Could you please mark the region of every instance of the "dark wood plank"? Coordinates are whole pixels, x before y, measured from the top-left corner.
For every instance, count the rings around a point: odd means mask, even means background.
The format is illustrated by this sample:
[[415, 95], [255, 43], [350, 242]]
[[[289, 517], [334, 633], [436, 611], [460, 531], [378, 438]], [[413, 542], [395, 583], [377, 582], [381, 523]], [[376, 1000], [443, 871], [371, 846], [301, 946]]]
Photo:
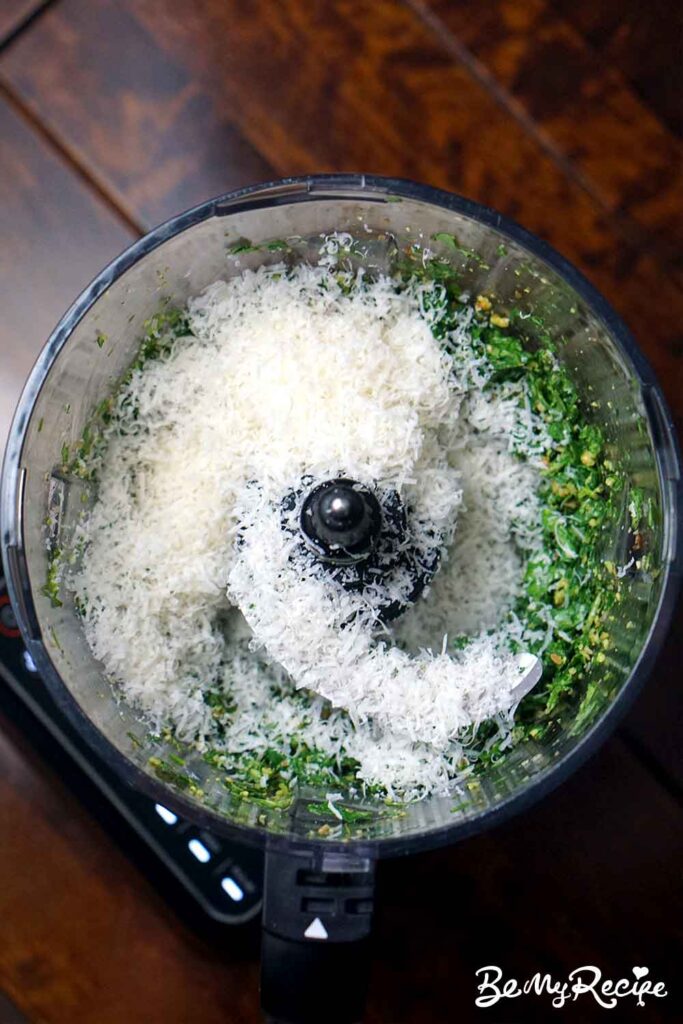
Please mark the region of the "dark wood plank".
[[228, 963], [220, 953], [199, 942], [179, 924], [150, 886], [56, 778], [13, 738], [5, 721], [0, 724], [0, 889], [0, 987], [30, 1020], [47, 1024], [119, 1024], [123, 1022], [221, 1024], [227, 1020], [240, 1024], [258, 1021], [257, 965], [238, 962]]
[[[42, 70], [35, 68], [45, 97], [52, 91], [57, 118], [39, 102], [31, 103], [37, 115], [58, 131], [65, 144], [122, 205], [148, 226], [223, 191], [273, 177], [272, 167], [239, 132], [229, 110], [220, 110], [212, 96], [203, 91], [190, 69], [169, 62], [151, 35], [141, 29], [122, 5], [115, 2], [103, 5], [96, 3], [60, 4], [41, 19], [41, 23], [10, 47], [3, 60], [5, 76], [10, 80], [25, 60], [42, 62]], [[52, 57], [43, 48], [55, 46]]]
[[182, 0], [64, 0], [0, 59], [0, 74], [67, 144], [78, 157], [135, 214], [147, 222], [175, 212], [184, 200], [209, 194], [227, 183], [229, 160], [205, 141], [222, 138], [228, 124], [234, 124], [278, 174], [349, 168], [413, 177], [453, 189], [500, 208], [555, 244], [590, 276], [631, 324], [676, 401], [683, 384], [680, 344], [681, 296], [653, 255], [623, 237], [596, 201], [571, 180], [461, 63], [456, 62], [400, 0], [311, 3], [223, 2], [199, 0], [189, 12]]
[[633, 84], [645, 101], [673, 131], [683, 135], [683, 106], [681, 102], [683, 83], [683, 7], [678, 3], [667, 0], [651, 0], [645, 5], [639, 0], [601, 0], [600, 4], [586, 0], [553, 0], [553, 4], [584, 36], [605, 61], [621, 71]]
[[[226, 187], [232, 149], [224, 152], [219, 141], [232, 124], [276, 174], [350, 168], [417, 178], [458, 191], [501, 209], [551, 241], [592, 279], [629, 323], [659, 375], [679, 423], [683, 423], [683, 307], [681, 295], [656, 256], [635, 244], [587, 191], [575, 183], [523, 126], [400, 0], [377, 4], [364, 0], [318, 3], [199, 0], [190, 9], [180, 0], [63, 0], [0, 59], [0, 74], [45, 121], [89, 172], [138, 218], [147, 222], [172, 214], [184, 204]], [[650, 716], [641, 736], [654, 753], [678, 748], [672, 737], [674, 718], [668, 713]], [[670, 699], [680, 708], [680, 689], [674, 688]]]
[[670, 632], [657, 660], [656, 666], [632, 709], [627, 715], [620, 730], [634, 745], [634, 749], [650, 763], [663, 769], [665, 776], [679, 793], [683, 790], [683, 697], [681, 691], [681, 679], [683, 663], [683, 601], [679, 601], [678, 609]]
[[4, 994], [0, 992], [0, 1021], [4, 1024], [31, 1024], [25, 1016], [21, 1013], [16, 1008]]
[[486, 1013], [474, 1010], [476, 968], [497, 963], [508, 977], [528, 978], [538, 971], [564, 976], [568, 966], [596, 965], [609, 977], [631, 976], [632, 965], [649, 963], [652, 974], [663, 977], [674, 996], [644, 1008], [623, 1005], [613, 1012], [619, 1021], [637, 1020], [640, 1013], [653, 1022], [677, 1020], [680, 970], [677, 947], [681, 937], [681, 891], [677, 861], [683, 851], [683, 832], [680, 807], [661, 793], [631, 759], [617, 740], [611, 743], [545, 802], [493, 831], [448, 850], [427, 854], [405, 864], [389, 863], [382, 877], [387, 897], [382, 906], [378, 936], [380, 956], [376, 971], [377, 1021], [482, 1021], [548, 1024], [555, 1014], [574, 1024], [602, 1023], [606, 1011], [581, 1000], [554, 1012], [545, 1001], [529, 997], [503, 1001]]
[[[426, 5], [438, 20], [435, 30], [445, 27], [463, 44], [516, 102], [541, 136], [559, 156], [577, 171], [585, 185], [607, 209], [626, 217], [645, 244], [654, 244], [665, 262], [680, 274], [682, 267], [683, 220], [680, 208], [683, 189], [683, 148], [679, 141], [645, 105], [602, 51], [587, 45], [581, 33], [556, 13], [552, 0], [495, 0], [484, 5], [473, 0], [453, 4], [448, 0], [415, 0], [415, 9], [424, 11]], [[640, 20], [650, 25], [654, 22], [650, 12]]]
[[[683, 850], [680, 810], [617, 739], [552, 797], [490, 834], [472, 839], [455, 848], [380, 865], [380, 898], [367, 1024], [420, 1024], [450, 1020], [455, 1009], [462, 1024], [480, 1020], [474, 1005], [476, 968], [496, 962], [510, 975], [524, 979], [538, 970], [565, 978], [568, 971], [585, 963], [597, 964], [610, 977], [629, 975], [634, 964], [645, 964], [672, 989], [676, 989], [680, 909], [679, 863]], [[242, 961], [213, 949], [187, 932], [164, 906], [150, 886], [11, 729], [0, 724], [0, 911], [0, 985], [28, 1019], [45, 1024], [118, 1024], [125, 1020], [155, 1024], [258, 1023], [257, 964], [253, 958]], [[548, 1004], [527, 998], [514, 1004], [515, 1022], [548, 1021]], [[602, 1021], [604, 1012], [582, 1003], [563, 1010], [563, 1020], [585, 1024]], [[674, 1020], [671, 1001], [637, 1011], [641, 1022]], [[618, 1020], [632, 1020], [629, 1009], [622, 1010]], [[503, 1004], [498, 1020], [510, 1019]]]
[[46, 5], [46, 0], [0, 0], [0, 46], [29, 18]]
[[0, 448], [4, 442], [16, 401], [31, 365], [55, 323], [77, 294], [104, 265], [133, 239], [133, 235], [110, 210], [103, 206], [8, 104], [0, 98], [0, 235], [3, 240], [0, 250], [0, 288], [2, 292], [2, 315], [0, 319]]

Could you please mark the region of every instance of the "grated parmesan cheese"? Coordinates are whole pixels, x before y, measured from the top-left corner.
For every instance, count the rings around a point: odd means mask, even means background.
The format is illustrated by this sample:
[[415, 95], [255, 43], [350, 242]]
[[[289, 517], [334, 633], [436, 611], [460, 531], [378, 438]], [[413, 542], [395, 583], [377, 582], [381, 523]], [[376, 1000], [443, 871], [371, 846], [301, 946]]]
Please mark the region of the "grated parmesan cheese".
[[[356, 758], [359, 780], [406, 798], [447, 789], [463, 758], [463, 734], [490, 718], [509, 731], [519, 670], [508, 639], [521, 629], [509, 612], [519, 591], [524, 556], [539, 546], [538, 459], [550, 442], [533, 415], [521, 383], [482, 391], [487, 371], [468, 345], [469, 307], [451, 336], [452, 358], [432, 335], [433, 307], [424, 297], [439, 285], [418, 283], [400, 291], [389, 278], [357, 282], [348, 294], [324, 263], [320, 266], [269, 267], [212, 285], [188, 305], [192, 335], [178, 339], [166, 356], [137, 371], [118, 395], [101, 467], [98, 501], [80, 530], [85, 554], [71, 584], [83, 606], [87, 640], [111, 677], [156, 728], [171, 724], [179, 737], [203, 749], [219, 744], [230, 754], [285, 746], [294, 733], [327, 756]], [[297, 556], [295, 535], [282, 528], [281, 500], [307, 477], [315, 482], [341, 475], [399, 492], [409, 510], [413, 541], [426, 549], [437, 535], [443, 562], [430, 590], [392, 629], [378, 625], [373, 594], [347, 592]], [[237, 709], [219, 731], [206, 692], [220, 689]], [[406, 596], [409, 580], [390, 580], [393, 597]], [[471, 639], [460, 649], [448, 644], [463, 633]]]

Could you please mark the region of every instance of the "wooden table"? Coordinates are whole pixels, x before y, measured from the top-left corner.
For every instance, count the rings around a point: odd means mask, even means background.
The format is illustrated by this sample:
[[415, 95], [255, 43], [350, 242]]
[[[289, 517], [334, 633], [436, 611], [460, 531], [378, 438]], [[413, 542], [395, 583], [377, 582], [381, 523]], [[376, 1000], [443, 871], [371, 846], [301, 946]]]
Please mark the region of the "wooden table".
[[[109, 258], [156, 222], [213, 194], [257, 180], [310, 171], [356, 170], [417, 178], [491, 204], [549, 240], [600, 288], [632, 328], [657, 371], [680, 424], [683, 412], [680, 98], [678, 5], [662, 0], [459, 0], [0, 0], [0, 281], [0, 436], [4, 437], [18, 389], [49, 329], [72, 298]], [[681, 641], [672, 637], [644, 694], [615, 737], [554, 796], [496, 831], [455, 848], [381, 866], [375, 961], [367, 1020], [372, 1024], [548, 1020], [547, 1003], [528, 997], [486, 1011], [474, 1009], [475, 968], [494, 962], [519, 979], [541, 970], [561, 976], [587, 962], [618, 978], [643, 964], [680, 996], [681, 859]], [[9, 724], [0, 722], [0, 1007], [1, 1024], [21, 1019], [48, 1024], [205, 1024], [258, 1021], [257, 965], [252, 956], [226, 958], [193, 936]], [[674, 1020], [672, 997], [648, 1009], [617, 1009], [614, 1020]], [[556, 1012], [563, 1021], [603, 1020], [606, 1012], [584, 1003]]]

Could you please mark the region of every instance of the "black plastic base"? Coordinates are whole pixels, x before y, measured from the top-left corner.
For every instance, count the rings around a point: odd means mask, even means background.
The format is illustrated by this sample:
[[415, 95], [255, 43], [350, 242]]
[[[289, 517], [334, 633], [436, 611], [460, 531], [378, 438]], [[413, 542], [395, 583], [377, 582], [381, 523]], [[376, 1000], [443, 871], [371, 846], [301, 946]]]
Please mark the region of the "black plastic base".
[[330, 855], [319, 851], [293, 846], [289, 851], [268, 849], [266, 856], [261, 964], [261, 998], [263, 1011], [271, 1020], [287, 1024], [354, 1024], [362, 1018], [370, 964], [369, 945], [374, 897], [374, 861], [354, 853]]
[[362, 1020], [370, 961], [369, 938], [356, 942], [327, 945], [323, 942], [296, 943], [263, 931], [261, 952], [262, 962], [261, 987], [262, 1008], [267, 1019], [276, 1024], [356, 1024]]

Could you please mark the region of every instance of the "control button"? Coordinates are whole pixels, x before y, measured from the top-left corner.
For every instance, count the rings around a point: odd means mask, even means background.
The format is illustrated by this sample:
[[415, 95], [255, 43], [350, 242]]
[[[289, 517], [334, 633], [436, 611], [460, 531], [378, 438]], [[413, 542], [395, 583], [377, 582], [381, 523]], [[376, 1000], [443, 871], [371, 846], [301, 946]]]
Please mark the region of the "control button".
[[235, 880], [230, 876], [226, 876], [221, 881], [221, 886], [224, 892], [233, 900], [237, 902], [241, 901], [244, 897], [244, 892]]
[[23, 659], [24, 665], [27, 671], [32, 674], [37, 674], [38, 670], [32, 657], [28, 650], [23, 650]]
[[178, 816], [173, 812], [171, 810], [160, 804], [155, 804], [155, 810], [161, 819], [169, 826], [176, 824], [178, 820]]
[[211, 858], [211, 852], [199, 839], [193, 838], [188, 843], [188, 848], [195, 858], [202, 863], [207, 863]]

